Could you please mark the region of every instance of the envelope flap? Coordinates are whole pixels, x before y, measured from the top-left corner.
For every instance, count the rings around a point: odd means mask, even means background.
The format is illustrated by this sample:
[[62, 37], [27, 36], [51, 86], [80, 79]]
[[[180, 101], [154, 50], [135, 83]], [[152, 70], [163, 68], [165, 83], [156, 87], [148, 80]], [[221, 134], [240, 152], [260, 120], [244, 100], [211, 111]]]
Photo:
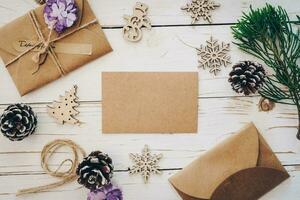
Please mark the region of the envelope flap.
[[85, 0], [78, 0], [76, 1], [78, 8], [79, 12], [78, 13], [78, 21], [77, 26], [79, 26], [81, 24], [82, 20], [83, 17], [85, 12], [84, 9], [85, 4], [84, 3]]
[[[6, 25], [0, 29], [0, 55], [4, 61], [5, 64], [20, 54], [14, 47], [14, 43], [21, 41], [37, 41], [39, 40], [29, 16], [29, 14], [26, 14], [16, 19], [12, 22]], [[82, 25], [87, 24], [96, 19], [96, 18], [89, 4], [86, 0], [75, 0], [77, 4], [78, 10], [78, 18], [76, 24], [70, 28], [68, 28], [65, 32], [60, 35], [54, 32], [51, 34], [51, 40], [64, 35], [77, 29]], [[35, 16], [38, 22], [38, 25], [45, 38], [49, 33], [49, 29], [46, 23], [45, 24], [44, 13], [43, 15], [45, 4], [34, 9]]]
[[253, 167], [255, 168], [250, 168], [242, 170], [234, 174], [229, 177], [223, 182], [222, 182], [214, 192], [211, 199], [214, 200], [225, 200], [229, 199], [240, 200], [250, 200], [257, 199], [278, 185], [290, 176], [286, 172], [271, 168], [263, 167]]
[[259, 150], [258, 133], [254, 125], [253, 124], [249, 124], [238, 133], [229, 138], [212, 149], [186, 167], [181, 171], [170, 178], [170, 181], [175, 188], [183, 193], [196, 198], [203, 199], [210, 199], [213, 192], [227, 177], [243, 169], [255, 167], [257, 163], [258, 154]]
[[259, 154], [258, 159], [257, 166], [264, 167], [272, 168], [275, 169], [286, 172], [287, 173], [285, 169], [274, 153], [261, 134], [257, 134], [259, 135]]
[[175, 188], [177, 192], [181, 197], [183, 200], [207, 200], [209, 199], [198, 198], [188, 195], [179, 190]]
[[33, 40], [36, 35], [34, 29], [31, 29], [27, 27], [32, 25], [29, 16], [28, 18], [28, 14], [23, 16], [18, 18], [11, 22], [11, 23], [7, 24], [0, 29], [0, 55], [5, 63], [9, 62], [11, 60], [20, 54], [14, 47], [14, 44], [19, 41], [24, 40]]
[[[24, 45], [29, 45], [24, 41], [38, 41], [38, 37], [36, 32], [33, 26], [33, 24], [28, 13], [18, 18], [17, 18], [11, 22], [0, 28], [0, 55], [4, 61], [4, 63], [10, 62], [13, 59], [21, 54], [21, 52], [17, 50], [16, 50], [15, 46], [18, 44], [19, 45], [23, 44]], [[36, 17], [38, 22], [39, 22], [39, 26], [45, 36], [45, 33], [49, 31], [48, 30], [46, 23], [44, 22], [43, 11], [44, 6], [40, 6], [36, 8], [35, 7], [34, 12]]]

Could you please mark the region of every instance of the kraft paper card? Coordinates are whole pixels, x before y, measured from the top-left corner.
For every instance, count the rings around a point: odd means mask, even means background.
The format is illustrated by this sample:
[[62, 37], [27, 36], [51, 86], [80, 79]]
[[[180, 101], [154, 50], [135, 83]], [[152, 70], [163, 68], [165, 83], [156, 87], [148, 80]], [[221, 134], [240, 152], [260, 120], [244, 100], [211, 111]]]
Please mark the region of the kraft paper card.
[[278, 185], [289, 177], [289, 175], [252, 122], [238, 132], [206, 153], [169, 179], [170, 182], [181, 196], [183, 200], [234, 200], [253, 200], [257, 199]]
[[198, 109], [197, 97], [198, 95], [198, 72], [107, 72], [102, 74], [102, 97], [103, 101], [102, 120], [103, 133], [197, 133]]
[[44, 43], [48, 38], [49, 30], [43, 16], [44, 5], [33, 10], [23, 16], [0, 28], [0, 55], [15, 84], [21, 95], [24, 95], [51, 82], [91, 61], [112, 51], [112, 49], [103, 32], [99, 23], [90, 7], [89, 3], [85, 0], [76, 0], [79, 12], [76, 24], [61, 34], [52, 33], [49, 41], [51, 45], [43, 55], [43, 62], [37, 62], [34, 58], [43, 47]]

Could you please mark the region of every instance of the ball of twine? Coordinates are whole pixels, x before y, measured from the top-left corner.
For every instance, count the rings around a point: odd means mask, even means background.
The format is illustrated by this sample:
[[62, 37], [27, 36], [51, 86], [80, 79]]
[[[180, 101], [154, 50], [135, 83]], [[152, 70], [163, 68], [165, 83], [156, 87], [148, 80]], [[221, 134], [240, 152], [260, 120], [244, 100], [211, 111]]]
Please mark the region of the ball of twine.
[[[41, 165], [45, 172], [51, 176], [62, 179], [60, 181], [46, 185], [42, 186], [34, 187], [26, 189], [19, 190], [16, 195], [18, 196], [26, 194], [37, 193], [50, 190], [56, 188], [65, 184], [73, 181], [77, 179], [76, 170], [77, 167], [80, 161], [79, 159], [86, 156], [86, 154], [84, 150], [78, 145], [72, 141], [70, 140], [64, 140], [58, 139], [45, 145], [41, 153]], [[62, 161], [56, 170], [54, 170], [50, 169], [49, 164], [49, 160], [53, 155], [56, 151], [64, 146], [69, 147], [72, 151], [73, 155], [73, 159], [68, 158]], [[60, 171], [61, 169], [67, 162], [71, 163], [71, 167], [68, 170], [64, 171]]]

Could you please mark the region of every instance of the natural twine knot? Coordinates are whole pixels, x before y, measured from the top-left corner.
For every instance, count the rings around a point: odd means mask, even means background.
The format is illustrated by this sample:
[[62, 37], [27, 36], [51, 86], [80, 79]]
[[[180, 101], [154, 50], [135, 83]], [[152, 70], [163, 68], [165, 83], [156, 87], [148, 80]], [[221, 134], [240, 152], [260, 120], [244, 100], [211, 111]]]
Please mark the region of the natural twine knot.
[[66, 73], [57, 56], [54, 50], [54, 43], [65, 38], [79, 31], [88, 27], [89, 26], [98, 22], [97, 19], [94, 19], [89, 22], [78, 27], [77, 28], [66, 33], [58, 36], [51, 40], [51, 35], [53, 31], [53, 25], [49, 27], [50, 30], [47, 38], [45, 38], [42, 32], [41, 27], [37, 18], [35, 15], [34, 10], [33, 10], [28, 13], [34, 29], [38, 37], [38, 42], [12, 59], [8, 61], [5, 64], [7, 68], [10, 65], [15, 62], [29, 52], [33, 51], [31, 50], [36, 50], [41, 44], [43, 47], [42, 49], [38, 49], [38, 52], [32, 57], [32, 61], [33, 61], [37, 64], [37, 68], [32, 74], [36, 73], [40, 70], [41, 66], [46, 60], [48, 56], [49, 55], [52, 60], [54, 65], [58, 70], [61, 76], [64, 76]]
[[[45, 42], [43, 45], [43, 49], [42, 47], [33, 57], [32, 59], [36, 64], [37, 62], [39, 66], [40, 65], [44, 64], [44, 63], [46, 60], [48, 52], [50, 48], [50, 44], [49, 42]], [[33, 72], [36, 73], [36, 72], [37, 71]]]
[[46, 41], [41, 42], [42, 46], [42, 47], [32, 58], [33, 61], [38, 64], [38, 66], [36, 70], [32, 73], [34, 74], [38, 72], [40, 68], [40, 65], [44, 64], [47, 58], [48, 54], [48, 53], [51, 49], [51, 43], [50, 41], [53, 29], [52, 27], [51, 27]]
[[50, 44], [49, 42], [45, 42], [43, 47], [39, 53], [41, 55], [45, 53], [49, 50]]

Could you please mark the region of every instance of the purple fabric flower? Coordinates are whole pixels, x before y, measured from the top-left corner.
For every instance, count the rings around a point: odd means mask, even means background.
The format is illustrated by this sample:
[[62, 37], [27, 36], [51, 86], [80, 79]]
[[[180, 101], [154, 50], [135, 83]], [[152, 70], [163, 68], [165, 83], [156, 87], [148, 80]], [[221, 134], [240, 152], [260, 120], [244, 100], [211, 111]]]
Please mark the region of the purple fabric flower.
[[91, 191], [88, 195], [88, 196], [87, 200], [123, 200], [123, 198], [122, 191], [117, 187], [111, 184], [107, 184], [109, 185], [106, 185], [101, 188], [94, 191]]
[[75, 0], [47, 0], [46, 4], [44, 8], [44, 17], [45, 21], [49, 28], [52, 28], [58, 32], [58, 33], [62, 33], [65, 29], [70, 27], [74, 24], [77, 19], [77, 15], [78, 9]]

